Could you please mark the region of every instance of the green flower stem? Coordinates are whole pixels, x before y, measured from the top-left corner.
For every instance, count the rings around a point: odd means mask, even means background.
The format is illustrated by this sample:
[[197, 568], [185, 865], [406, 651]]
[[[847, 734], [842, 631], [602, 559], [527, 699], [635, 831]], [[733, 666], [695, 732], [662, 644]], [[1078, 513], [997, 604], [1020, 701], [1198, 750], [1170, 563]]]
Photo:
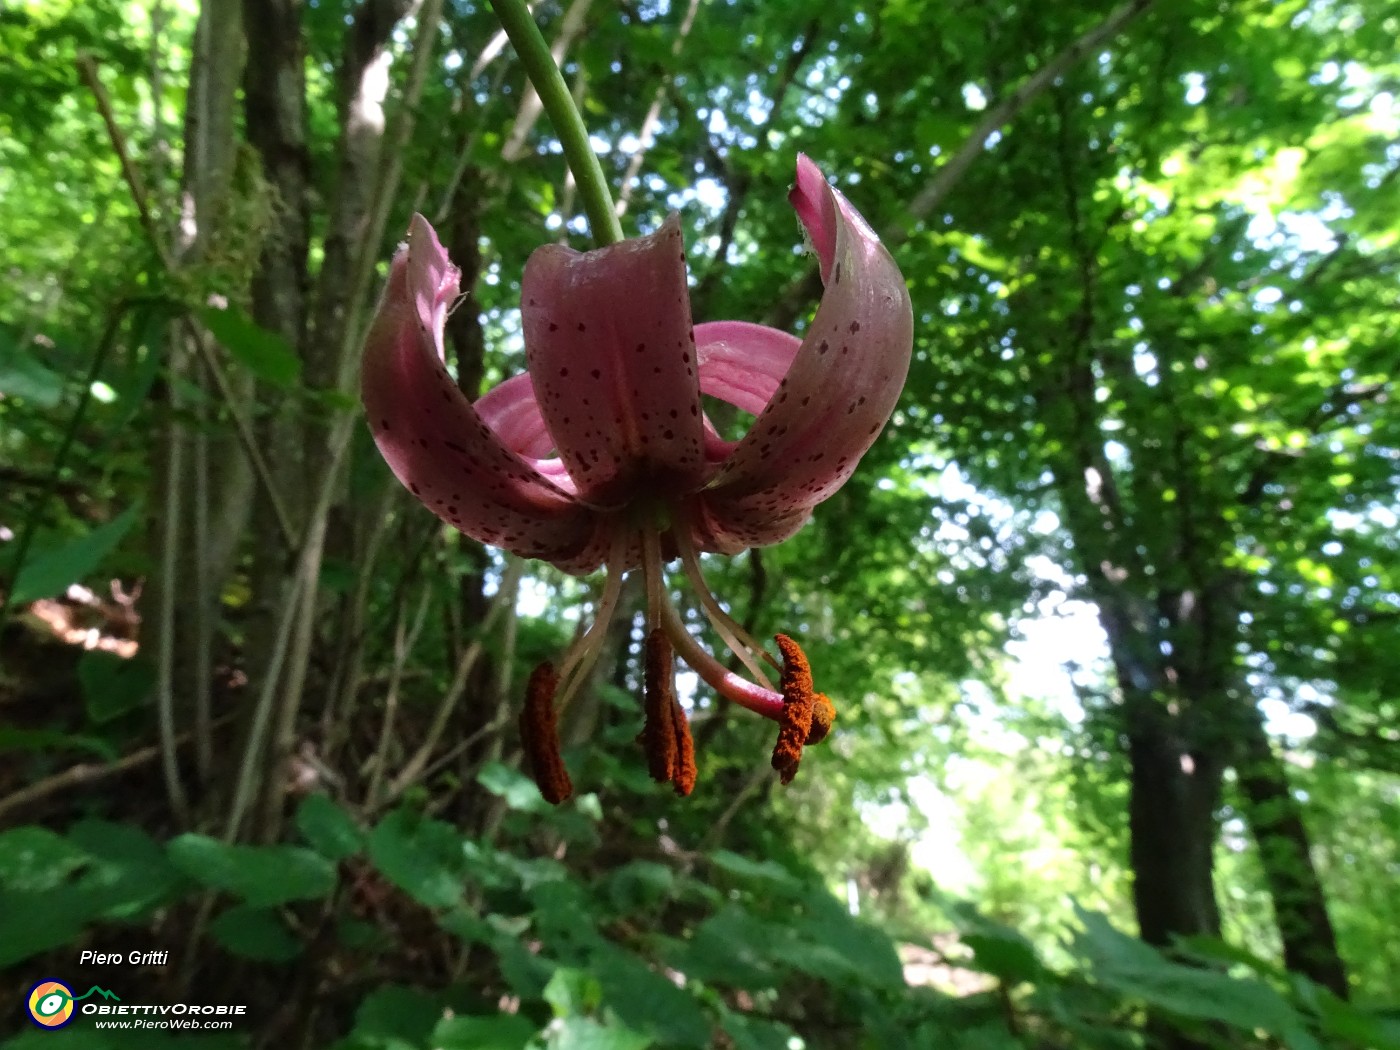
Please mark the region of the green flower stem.
[[623, 240], [623, 234], [602, 168], [590, 145], [587, 129], [548, 47], [524, 0], [489, 0], [497, 18], [514, 47], [553, 125], [578, 188], [584, 210], [588, 217], [594, 243], [600, 247]]

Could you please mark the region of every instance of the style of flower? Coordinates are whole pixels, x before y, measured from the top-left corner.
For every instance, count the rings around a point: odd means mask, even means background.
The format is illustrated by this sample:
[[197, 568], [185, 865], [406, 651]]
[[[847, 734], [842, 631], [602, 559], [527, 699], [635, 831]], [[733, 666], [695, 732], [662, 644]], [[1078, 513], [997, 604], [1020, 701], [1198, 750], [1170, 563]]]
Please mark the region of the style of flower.
[[[547, 244], [530, 255], [521, 282], [527, 371], [496, 386], [473, 404], [462, 395], [443, 364], [443, 321], [458, 296], [459, 276], [428, 222], [415, 215], [368, 335], [362, 365], [362, 394], [374, 439], [394, 474], [431, 512], [474, 539], [582, 576], [606, 564], [607, 575], [593, 622], [555, 667], [547, 662], [531, 676], [521, 723], [525, 749], [545, 798], [561, 802], [572, 790], [559, 750], [555, 715], [588, 677], [618, 603], [624, 574], [641, 567], [646, 597], [644, 746], [653, 777], [688, 795], [696, 776], [688, 722], [673, 688], [675, 652], [718, 694], [780, 724], [772, 763], [787, 784], [797, 770], [803, 746], [825, 737], [836, 712], [828, 699], [815, 691], [806, 658], [791, 637], [775, 636], [782, 667], [721, 606], [702, 578], [700, 552], [732, 553], [779, 542], [798, 532], [816, 505], [841, 488], [889, 418], [904, 384], [912, 348], [912, 308], [904, 281], [892, 258], [860, 215], [805, 156], [799, 156], [791, 201], [819, 260], [824, 296], [803, 337], [740, 320], [692, 324], [682, 232], [674, 214], [653, 233], [587, 252]], [[686, 628], [671, 599], [665, 566], [677, 557], [711, 625], [750, 674], [729, 672]], [[742, 441], [724, 441], [703, 411], [702, 393], [756, 416]], [[776, 690], [764, 665], [780, 671]]]

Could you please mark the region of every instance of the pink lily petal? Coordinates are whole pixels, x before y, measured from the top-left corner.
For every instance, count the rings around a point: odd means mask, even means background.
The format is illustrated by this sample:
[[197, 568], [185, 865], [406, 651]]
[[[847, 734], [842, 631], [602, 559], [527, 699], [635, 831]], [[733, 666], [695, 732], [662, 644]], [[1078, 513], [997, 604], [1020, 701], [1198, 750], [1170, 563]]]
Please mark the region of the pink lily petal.
[[[820, 257], [825, 286], [824, 296], [792, 365], [746, 435], [702, 495], [716, 529], [742, 536], [788, 529], [793, 511], [807, 511], [839, 489], [883, 428], [901, 393], [912, 353], [912, 305], [901, 273], [875, 234], [843, 196], [829, 186], [809, 158], [799, 156], [797, 184], [790, 197]], [[765, 336], [754, 340], [754, 355], [772, 354], [773, 343]]]
[[788, 372], [801, 345], [799, 337], [766, 326], [740, 321], [705, 322], [695, 326], [701, 393], [722, 399], [755, 416], [759, 414], [777, 390], [781, 380]]
[[472, 405], [484, 421], [510, 450], [517, 453], [541, 475], [571, 497], [576, 495], [576, 488], [562, 460], [553, 454], [554, 443], [544, 423], [528, 372], [518, 374], [493, 387]]
[[704, 451], [698, 380], [680, 220], [672, 215], [656, 233], [584, 253], [553, 244], [539, 248], [529, 257], [522, 281], [522, 314], [528, 365], [542, 416], [583, 502], [602, 508], [618, 507], [632, 500], [641, 489], [662, 497], [694, 488], [709, 473]]
[[607, 556], [596, 515], [576, 502], [505, 445], [456, 387], [442, 363], [443, 322], [457, 295], [459, 276], [431, 227], [421, 216], [413, 217], [406, 247], [395, 255], [387, 285], [366, 341], [361, 374], [362, 395], [375, 442], [396, 476], [429, 509], [467, 535], [527, 557], [544, 559], [574, 572], [591, 571]]

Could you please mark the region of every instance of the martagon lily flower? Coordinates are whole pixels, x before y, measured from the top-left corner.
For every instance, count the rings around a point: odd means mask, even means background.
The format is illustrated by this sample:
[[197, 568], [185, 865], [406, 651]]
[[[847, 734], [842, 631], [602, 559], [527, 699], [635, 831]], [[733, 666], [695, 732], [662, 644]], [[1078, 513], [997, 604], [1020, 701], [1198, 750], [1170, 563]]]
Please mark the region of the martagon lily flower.
[[[433, 513], [468, 536], [580, 576], [608, 567], [593, 623], [572, 645], [558, 668], [544, 663], [531, 675], [521, 725], [525, 751], [544, 797], [557, 804], [573, 791], [559, 751], [556, 713], [588, 677], [619, 599], [624, 573], [641, 568], [646, 596], [644, 746], [652, 776], [688, 795], [697, 776], [688, 722], [674, 691], [675, 652], [718, 694], [780, 725], [772, 762], [785, 784], [795, 775], [804, 745], [825, 738], [836, 711], [815, 688], [803, 649], [787, 635], [775, 636], [782, 662], [776, 690], [764, 666], [780, 666], [723, 608], [702, 577], [700, 552], [730, 554], [788, 539], [848, 478], [889, 419], [907, 376], [912, 346], [912, 308], [899, 268], [865, 221], [807, 157], [799, 156], [791, 201], [818, 258], [825, 293], [804, 337], [739, 320], [692, 324], [682, 232], [674, 213], [655, 233], [583, 253], [556, 244], [536, 249], [521, 279], [526, 369], [470, 404], [443, 366], [443, 321], [459, 295], [459, 276], [429, 223], [416, 215], [394, 262], [363, 351], [362, 394], [374, 439], [396, 477]], [[750, 674], [732, 673], [691, 635], [672, 602], [665, 566], [678, 558], [712, 626]], [[702, 393], [756, 416], [750, 431], [737, 443], [723, 440], [702, 410]]]

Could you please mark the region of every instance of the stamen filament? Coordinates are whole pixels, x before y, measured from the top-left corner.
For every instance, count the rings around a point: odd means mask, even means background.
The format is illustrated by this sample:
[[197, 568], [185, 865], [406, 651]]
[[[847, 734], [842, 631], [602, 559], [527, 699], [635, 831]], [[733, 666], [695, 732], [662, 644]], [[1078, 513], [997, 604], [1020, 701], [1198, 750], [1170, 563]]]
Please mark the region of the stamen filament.
[[[558, 708], [564, 711], [580, 685], [586, 680], [602, 651], [602, 644], [617, 608], [622, 591], [624, 577], [620, 572], [609, 570], [606, 575], [604, 587], [593, 622], [581, 637], [571, 645], [563, 660], [559, 678], [563, 685], [558, 698]], [[621, 535], [614, 542], [611, 554], [614, 565], [621, 560], [621, 551], [627, 541]]]
[[642, 567], [647, 604], [646, 623], [649, 631], [656, 629], [660, 624], [662, 603], [668, 601], [664, 565], [659, 535], [654, 528], [644, 528], [641, 533], [642, 559]]
[[781, 695], [731, 672], [722, 665], [689, 633], [672, 603], [668, 599], [662, 603], [661, 617], [663, 628], [682, 658], [702, 679], [722, 696], [764, 717], [777, 721], [782, 719], [784, 703]]
[[758, 681], [771, 686], [771, 679], [752, 656], [756, 654], [776, 668], [778, 664], [719, 603], [704, 578], [698, 555], [687, 529], [683, 525], [673, 531], [683, 567], [699, 599], [712, 628]]

